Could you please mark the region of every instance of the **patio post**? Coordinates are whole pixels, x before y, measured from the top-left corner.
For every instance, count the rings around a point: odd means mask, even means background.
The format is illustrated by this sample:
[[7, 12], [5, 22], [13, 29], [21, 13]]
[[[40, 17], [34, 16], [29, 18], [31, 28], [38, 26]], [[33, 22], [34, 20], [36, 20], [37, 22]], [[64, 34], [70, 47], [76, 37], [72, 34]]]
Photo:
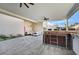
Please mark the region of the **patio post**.
[[66, 19], [66, 31], [68, 31], [68, 19]]

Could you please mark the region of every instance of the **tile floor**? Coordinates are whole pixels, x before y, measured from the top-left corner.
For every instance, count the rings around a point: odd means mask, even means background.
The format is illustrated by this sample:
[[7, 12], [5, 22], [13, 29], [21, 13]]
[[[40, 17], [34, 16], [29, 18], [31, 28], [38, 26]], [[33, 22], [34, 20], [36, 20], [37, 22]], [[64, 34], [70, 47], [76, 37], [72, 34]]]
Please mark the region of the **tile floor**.
[[22, 37], [13, 39], [0, 42], [0, 55], [74, 55], [74, 52], [71, 50], [69, 50], [65, 48], [59, 46], [51, 45], [43, 44], [42, 40], [42, 36], [36, 36], [38, 37], [32, 36], [25, 36], [27, 37]]

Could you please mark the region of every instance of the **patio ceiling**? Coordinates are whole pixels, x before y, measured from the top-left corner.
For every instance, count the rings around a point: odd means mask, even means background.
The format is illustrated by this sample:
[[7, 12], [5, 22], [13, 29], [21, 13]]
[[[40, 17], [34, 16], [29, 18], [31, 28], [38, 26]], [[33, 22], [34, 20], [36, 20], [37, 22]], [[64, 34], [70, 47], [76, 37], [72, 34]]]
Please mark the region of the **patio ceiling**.
[[[23, 5], [24, 6], [20, 8], [19, 5], [19, 3], [0, 3], [0, 9], [3, 9], [10, 12], [23, 17], [28, 18], [34, 21], [37, 21], [42, 19], [42, 17], [46, 16], [47, 17], [51, 20], [63, 20], [67, 18], [68, 16], [68, 14], [74, 5], [74, 3], [35, 3], [35, 5], [31, 6], [32, 5], [28, 6], [31, 8], [28, 8]], [[27, 19], [26, 18], [26, 20], [27, 20]]]

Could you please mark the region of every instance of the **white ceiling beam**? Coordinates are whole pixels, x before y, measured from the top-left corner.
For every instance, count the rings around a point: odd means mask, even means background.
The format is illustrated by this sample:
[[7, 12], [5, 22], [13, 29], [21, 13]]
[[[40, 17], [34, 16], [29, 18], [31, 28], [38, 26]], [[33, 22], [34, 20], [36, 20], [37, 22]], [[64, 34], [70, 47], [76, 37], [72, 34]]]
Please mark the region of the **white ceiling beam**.
[[18, 18], [23, 20], [32, 22], [37, 23], [39, 21], [29, 19], [29, 18], [24, 17], [11, 12], [5, 10], [0, 8], [0, 13], [1, 13], [14, 17]]
[[79, 3], [75, 3], [74, 5], [68, 13], [67, 15], [67, 19], [68, 19], [79, 10]]

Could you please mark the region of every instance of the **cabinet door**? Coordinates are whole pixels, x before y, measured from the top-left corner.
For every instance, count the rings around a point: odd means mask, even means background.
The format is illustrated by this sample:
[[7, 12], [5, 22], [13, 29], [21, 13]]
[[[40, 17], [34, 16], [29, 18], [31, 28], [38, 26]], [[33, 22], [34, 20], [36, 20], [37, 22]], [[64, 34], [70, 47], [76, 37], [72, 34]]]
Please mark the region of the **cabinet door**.
[[58, 45], [63, 46], [65, 46], [65, 36], [58, 36]]
[[54, 45], [57, 45], [57, 36], [55, 35], [51, 35], [50, 43]]
[[45, 36], [44, 40], [46, 44], [50, 44], [50, 35], [45, 35]]

